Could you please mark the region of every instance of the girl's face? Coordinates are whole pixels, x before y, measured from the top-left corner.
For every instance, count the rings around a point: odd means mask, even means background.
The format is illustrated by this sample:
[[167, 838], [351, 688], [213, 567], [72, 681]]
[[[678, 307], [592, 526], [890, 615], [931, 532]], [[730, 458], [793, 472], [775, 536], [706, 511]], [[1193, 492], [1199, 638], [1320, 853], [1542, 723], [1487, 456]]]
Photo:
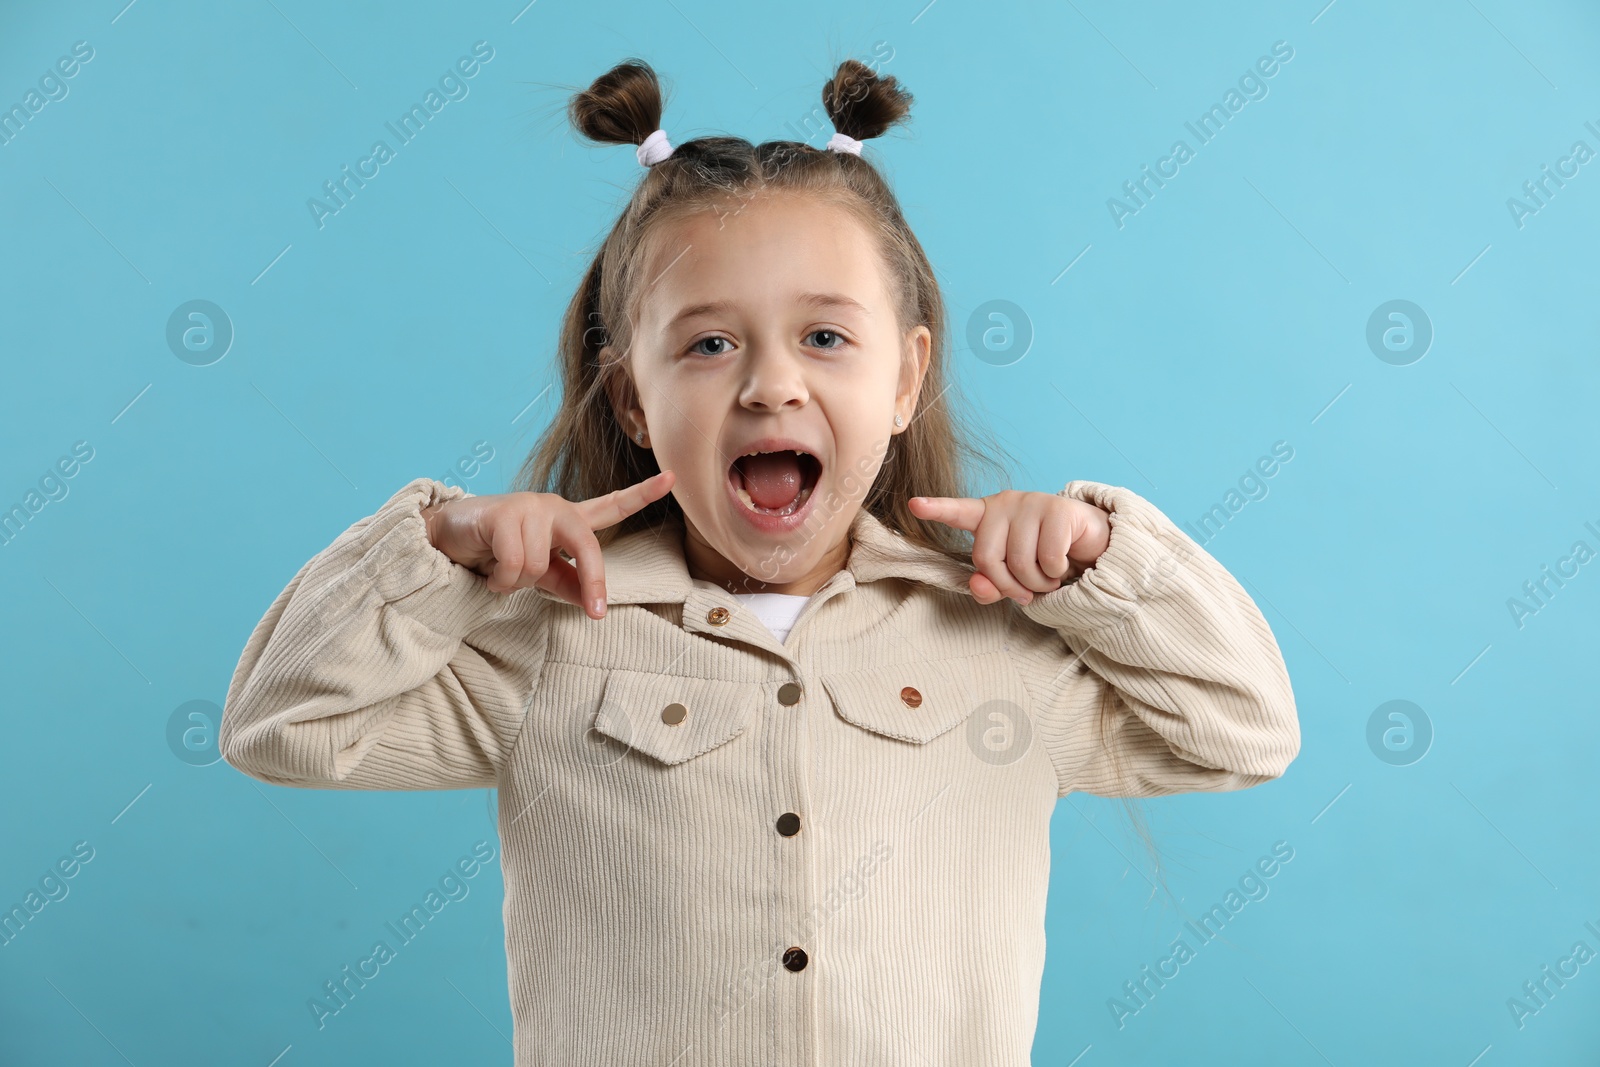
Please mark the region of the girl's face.
[[[870, 232], [846, 208], [794, 194], [766, 194], [662, 226], [649, 252], [627, 369], [631, 388], [615, 379], [612, 400], [630, 437], [642, 428], [661, 468], [675, 471], [673, 492], [686, 518], [685, 554], [690, 574], [736, 591], [811, 594], [842, 567], [848, 555], [848, 529], [882, 463], [890, 436], [910, 425], [929, 356], [931, 335], [926, 325], [900, 330], [885, 268]], [[745, 455], [755, 450], [776, 453], [768, 458]]]

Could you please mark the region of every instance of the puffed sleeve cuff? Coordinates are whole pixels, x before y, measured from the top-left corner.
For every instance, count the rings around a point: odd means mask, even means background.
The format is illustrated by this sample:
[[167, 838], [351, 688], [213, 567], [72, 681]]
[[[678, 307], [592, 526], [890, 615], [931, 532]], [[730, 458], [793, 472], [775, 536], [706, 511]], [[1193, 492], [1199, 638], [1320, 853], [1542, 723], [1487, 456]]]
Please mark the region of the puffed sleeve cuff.
[[486, 579], [452, 560], [430, 543], [422, 511], [433, 504], [458, 500], [468, 495], [464, 489], [419, 477], [394, 494], [374, 515], [351, 529], [353, 564], [334, 580], [347, 586], [316, 599], [334, 610], [350, 607], [370, 594], [436, 632], [461, 637], [493, 619], [507, 605], [508, 596], [489, 590]]
[[1107, 548], [1092, 565], [1054, 591], [1038, 595], [1019, 609], [1031, 620], [1069, 634], [1088, 636], [1123, 624], [1138, 612], [1143, 598], [1155, 596], [1198, 547], [1155, 506], [1129, 489], [1085, 480], [1074, 480], [1057, 494], [1093, 504], [1109, 512], [1110, 532]]

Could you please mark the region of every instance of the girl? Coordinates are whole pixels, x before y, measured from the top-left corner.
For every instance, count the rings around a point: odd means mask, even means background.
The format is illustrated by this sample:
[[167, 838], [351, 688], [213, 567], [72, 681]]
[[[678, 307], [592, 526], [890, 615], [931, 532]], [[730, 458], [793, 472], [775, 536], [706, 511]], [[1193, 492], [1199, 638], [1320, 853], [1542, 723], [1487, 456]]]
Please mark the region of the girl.
[[593, 142], [634, 144], [647, 172], [584, 276], [561, 329], [562, 408], [508, 495], [476, 497], [426, 477], [412, 481], [300, 569], [249, 638], [228, 693], [219, 743], [230, 764], [271, 784], [338, 789], [497, 789], [516, 1064], [1027, 1065], [1039, 1006], [1052, 807], [1071, 791], [1125, 797], [1243, 789], [1281, 776], [1300, 748], [1296, 705], [1269, 625], [1236, 580], [1150, 503], [1127, 489], [1078, 479], [1059, 491], [963, 495], [972, 446], [951, 415], [946, 316], [933, 271], [884, 180], [859, 149], [906, 116], [911, 97], [858, 61], [844, 61], [822, 92], [837, 132], [826, 148], [717, 136], [670, 145], [655, 73], [632, 60], [609, 71], [570, 103], [574, 125]]

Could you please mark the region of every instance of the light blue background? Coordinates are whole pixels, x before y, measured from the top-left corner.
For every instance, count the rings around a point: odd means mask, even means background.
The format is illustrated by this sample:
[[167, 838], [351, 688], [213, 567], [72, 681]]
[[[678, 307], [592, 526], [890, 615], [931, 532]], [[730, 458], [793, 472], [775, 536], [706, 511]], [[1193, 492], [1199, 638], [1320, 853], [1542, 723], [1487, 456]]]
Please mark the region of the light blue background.
[[[414, 476], [442, 477], [481, 440], [496, 456], [466, 487], [501, 492], [552, 410], [554, 331], [583, 265], [640, 172], [628, 149], [580, 146], [560, 117], [566, 92], [628, 54], [653, 61], [673, 87], [665, 123], [675, 142], [720, 130], [759, 139], [795, 136], [838, 57], [878, 55], [916, 96], [912, 126], [872, 145], [944, 282], [958, 340], [976, 308], [998, 298], [1022, 307], [1034, 341], [1017, 362], [952, 351], [963, 386], [1019, 458], [1014, 485], [1053, 492], [1074, 477], [1125, 485], [1192, 524], [1280, 440], [1295, 454], [1206, 546], [1250, 589], [1279, 638], [1298, 696], [1304, 751], [1283, 779], [1250, 791], [1147, 801], [1180, 913], [1150, 887], [1151, 866], [1112, 801], [1074, 794], [1057, 807], [1048, 951], [1034, 1061], [1040, 1064], [1590, 1064], [1600, 1049], [1600, 962], [1591, 962], [1519, 1029], [1506, 1002], [1600, 926], [1594, 790], [1600, 747], [1594, 679], [1600, 564], [1589, 563], [1519, 629], [1506, 602], [1600, 525], [1595, 426], [1600, 161], [1589, 163], [1520, 228], [1505, 204], [1580, 139], [1600, 150], [1600, 12], [1580, 2], [1036, 3], [533, 3], [407, 4], [109, 2], [7, 6], [0, 18], [0, 106], [15, 103], [80, 39], [95, 55], [0, 153], [0, 300], [4, 361], [0, 507], [11, 507], [80, 439], [95, 455], [0, 553], [5, 674], [0, 903], [10, 906], [81, 839], [96, 855], [0, 955], [0, 1063], [22, 1065], [511, 1062], [498, 863], [319, 1032], [305, 1003], [481, 839], [498, 847], [489, 793], [339, 793], [266, 787], [223, 764], [188, 766], [168, 748], [168, 719], [188, 700], [220, 702], [248, 633], [298, 566]], [[480, 39], [495, 58], [341, 213], [317, 228], [305, 204]], [[1279, 840], [1295, 849], [1269, 888], [1119, 1030], [1106, 1003]], [[217, 302], [237, 331], [226, 358], [203, 368], [178, 360], [164, 340], [168, 315], [192, 298]], [[1424, 359], [1397, 367], [1367, 347], [1367, 318], [1392, 298], [1420, 304], [1436, 332]], [[1394, 767], [1368, 747], [1368, 718], [1396, 698], [1421, 706], [1435, 734], [1424, 759]], [[1295, 54], [1214, 141], [1202, 147], [1184, 130], [1281, 39]], [[1120, 229], [1106, 202], [1181, 137], [1196, 156]]]

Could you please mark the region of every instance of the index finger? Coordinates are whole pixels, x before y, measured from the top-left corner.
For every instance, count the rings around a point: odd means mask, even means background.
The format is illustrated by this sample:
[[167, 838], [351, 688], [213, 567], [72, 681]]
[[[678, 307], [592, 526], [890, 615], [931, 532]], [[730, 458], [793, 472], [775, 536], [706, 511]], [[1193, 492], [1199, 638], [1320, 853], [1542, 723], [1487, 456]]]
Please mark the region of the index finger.
[[579, 502], [575, 506], [592, 531], [602, 529], [619, 522], [665, 495], [670, 489], [675, 479], [674, 473], [668, 469], [625, 488]]
[[912, 497], [908, 502], [914, 515], [925, 520], [937, 521], [966, 531], [975, 531], [986, 512], [983, 500], [972, 498], [932, 497]]

